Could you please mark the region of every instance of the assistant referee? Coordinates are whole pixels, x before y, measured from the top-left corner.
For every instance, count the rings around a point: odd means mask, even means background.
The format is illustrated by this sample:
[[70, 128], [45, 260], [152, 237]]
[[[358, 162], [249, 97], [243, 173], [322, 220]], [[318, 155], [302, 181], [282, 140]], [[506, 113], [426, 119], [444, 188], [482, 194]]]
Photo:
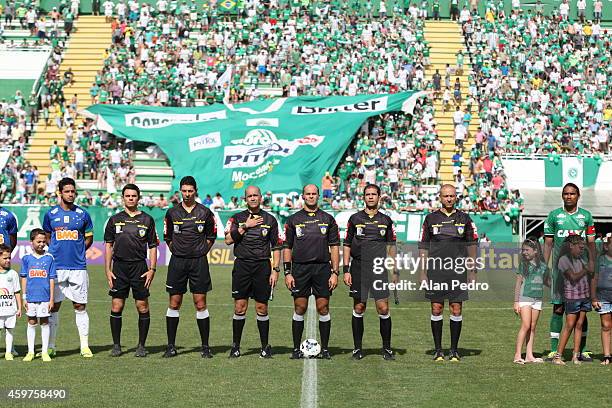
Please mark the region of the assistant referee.
[[196, 312], [197, 323], [201, 339], [201, 357], [206, 358], [212, 358], [212, 354], [209, 344], [210, 320], [206, 302], [206, 293], [213, 289], [206, 255], [214, 243], [217, 233], [214, 215], [210, 209], [195, 201], [197, 193], [197, 185], [195, 179], [191, 176], [184, 176], [180, 182], [180, 191], [183, 199], [181, 203], [167, 211], [164, 221], [164, 239], [172, 253], [168, 268], [166, 290], [169, 294], [169, 305], [166, 316], [166, 323], [168, 344], [163, 357], [169, 358], [177, 355], [175, 344], [176, 335], [179, 322], [179, 311], [189, 281], [189, 288], [192, 293]]
[[[468, 300], [468, 292], [457, 287], [453, 288], [453, 282], [466, 283], [468, 279], [474, 282], [476, 278], [475, 261], [478, 236], [476, 228], [468, 214], [455, 209], [457, 198], [455, 187], [449, 184], [444, 184], [440, 189], [439, 196], [442, 208], [431, 213], [426, 216], [422, 226], [421, 238], [418, 246], [422, 269], [420, 274], [421, 286], [426, 288], [425, 296], [431, 303], [431, 326], [435, 349], [434, 361], [444, 361], [442, 346], [443, 309], [445, 300], [449, 301], [451, 345], [449, 355], [449, 361], [460, 361], [458, 346], [462, 325], [462, 302]], [[452, 259], [454, 264], [448, 265], [447, 259]], [[468, 276], [466, 280], [466, 271]]]
[[[145, 357], [147, 353], [145, 348], [150, 322], [150, 316], [148, 299], [150, 294], [149, 289], [156, 270], [158, 238], [153, 217], [137, 209], [140, 196], [140, 188], [134, 184], [126, 184], [122, 190], [122, 195], [124, 203], [124, 210], [110, 217], [106, 225], [104, 234], [105, 248], [105, 269], [110, 290], [109, 294], [112, 298], [110, 324], [113, 341], [111, 356], [117, 357], [122, 354], [120, 338], [122, 326], [122, 312], [131, 288], [139, 316], [138, 323], [139, 337], [135, 357]], [[150, 266], [146, 266], [147, 252], [150, 260]]]
[[288, 217], [285, 226], [285, 233], [286, 239], [283, 252], [285, 283], [294, 298], [294, 313], [292, 323], [293, 346], [292, 359], [298, 359], [304, 357], [299, 349], [304, 327], [304, 315], [307, 309], [309, 296], [314, 295], [316, 299], [316, 307], [319, 314], [319, 327], [322, 349], [320, 357], [331, 360], [331, 355], [328, 349], [331, 325], [331, 318], [329, 312], [329, 298], [337, 285], [339, 261], [339, 235], [337, 223], [332, 215], [318, 208], [319, 190], [316, 185], [310, 184], [304, 187], [302, 191], [302, 197], [304, 201], [304, 208]]
[[[364, 189], [363, 197], [366, 208], [351, 215], [347, 224], [346, 235], [343, 244], [343, 273], [344, 283], [350, 287], [350, 295], [353, 299], [353, 306], [352, 329], [354, 344], [352, 359], [359, 360], [363, 358], [362, 341], [364, 330], [363, 316], [365, 312], [368, 298], [373, 297], [379, 317], [379, 326], [382, 339], [382, 355], [385, 360], [394, 360], [395, 356], [391, 348], [391, 339], [392, 323], [389, 311], [389, 302], [388, 278], [387, 273], [378, 273], [374, 271], [374, 259], [394, 258], [396, 251], [396, 235], [392, 220], [389, 216], [378, 211], [381, 191], [377, 185], [369, 184]], [[397, 273], [393, 273], [393, 281], [397, 282]]]
[[[232, 328], [233, 332], [233, 341], [229, 355], [230, 359], [240, 357], [240, 344], [245, 321], [249, 298], [254, 298], [256, 305], [257, 323], [261, 344], [260, 358], [272, 358], [272, 350], [268, 341], [269, 329], [268, 303], [271, 293], [278, 279], [282, 241], [279, 236], [278, 222], [271, 214], [261, 209], [262, 197], [260, 189], [255, 186], [250, 186], [245, 189], [246, 210], [234, 214], [227, 222], [225, 233], [225, 243], [229, 245], [234, 244], [235, 261], [232, 273], [232, 296], [234, 300], [234, 312]], [[271, 254], [273, 258], [271, 267], [270, 260]]]

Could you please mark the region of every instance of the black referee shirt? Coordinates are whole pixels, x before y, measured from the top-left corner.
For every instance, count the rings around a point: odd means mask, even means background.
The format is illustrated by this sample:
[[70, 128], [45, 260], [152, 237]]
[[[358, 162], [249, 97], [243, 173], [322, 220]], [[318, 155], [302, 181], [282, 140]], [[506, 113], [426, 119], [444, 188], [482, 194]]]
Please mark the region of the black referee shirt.
[[214, 215], [210, 209], [197, 202], [191, 212], [187, 212], [181, 203], [180, 204], [167, 210], [164, 222], [164, 239], [168, 244], [172, 241], [171, 251], [174, 256], [185, 258], [198, 258], [206, 255], [209, 249], [207, 240], [216, 240], [217, 233]]
[[236, 258], [253, 261], [256, 260], [269, 260], [271, 255], [271, 250], [277, 250], [282, 248], [282, 241], [279, 236], [278, 223], [276, 219], [268, 212], [261, 210], [257, 214], [253, 214], [248, 210], [244, 210], [233, 215], [227, 222], [225, 233], [229, 233], [237, 231], [240, 224], [246, 222], [248, 218], [252, 218], [257, 215], [263, 217], [263, 223], [253, 228], [246, 229], [246, 231], [238, 241], [234, 243], [234, 254]]
[[104, 240], [107, 243], [113, 243], [113, 261], [133, 262], [146, 260], [148, 248], [152, 248], [158, 246], [158, 238], [156, 233], [154, 220], [150, 215], [143, 212], [135, 216], [131, 216], [124, 211], [122, 211], [110, 217], [105, 227]]
[[318, 208], [315, 212], [309, 212], [303, 209], [288, 217], [285, 226], [285, 233], [286, 239], [284, 244], [286, 248], [292, 249], [292, 261], [298, 263], [323, 263], [331, 261], [330, 255], [329, 246], [338, 246], [340, 242], [338, 226], [332, 215]]
[[350, 247], [350, 253], [352, 258], [358, 260], [375, 257], [386, 256], [386, 249], [388, 245], [396, 243], [396, 235], [393, 223], [390, 217], [380, 212], [371, 216], [362, 210], [350, 216], [347, 226], [345, 238], [343, 244], [346, 247]]
[[430, 257], [451, 258], [464, 257], [468, 256], [467, 247], [476, 244], [478, 239], [477, 229], [469, 215], [462, 211], [456, 210], [451, 214], [447, 215], [440, 210], [430, 213], [426, 216], [422, 226], [421, 237], [418, 247], [429, 251], [428, 256]]

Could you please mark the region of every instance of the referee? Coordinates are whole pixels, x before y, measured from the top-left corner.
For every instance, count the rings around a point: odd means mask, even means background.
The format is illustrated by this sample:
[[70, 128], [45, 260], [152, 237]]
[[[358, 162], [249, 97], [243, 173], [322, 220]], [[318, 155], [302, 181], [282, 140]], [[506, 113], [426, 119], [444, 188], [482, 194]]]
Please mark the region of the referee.
[[[269, 327], [268, 304], [272, 291], [278, 279], [282, 241], [279, 236], [277, 220], [269, 213], [261, 209], [262, 197], [260, 189], [255, 186], [250, 186], [245, 189], [246, 210], [234, 214], [228, 221], [225, 232], [225, 243], [229, 245], [234, 244], [235, 261], [232, 273], [232, 296], [234, 300], [234, 313], [232, 326], [233, 332], [233, 341], [229, 355], [230, 359], [240, 357], [240, 344], [248, 306], [248, 298], [254, 298], [256, 305], [257, 323], [261, 344], [260, 358], [272, 358], [271, 346], [268, 342]], [[270, 260], [271, 254], [273, 258], [271, 269]]]
[[177, 351], [175, 345], [176, 334], [179, 322], [179, 312], [188, 282], [196, 310], [196, 318], [201, 340], [201, 357], [206, 358], [212, 358], [212, 354], [209, 344], [210, 320], [206, 302], [206, 295], [212, 288], [211, 280], [208, 263], [206, 256], [215, 241], [217, 233], [214, 216], [211, 210], [205, 206], [195, 201], [197, 193], [197, 185], [195, 179], [191, 176], [184, 176], [180, 182], [180, 191], [183, 199], [181, 203], [167, 211], [164, 221], [164, 239], [172, 253], [168, 268], [168, 273], [166, 283], [166, 290], [169, 294], [169, 305], [166, 316], [166, 322], [168, 345], [163, 357], [167, 358], [177, 356]]
[[302, 196], [305, 204], [303, 209], [291, 215], [286, 221], [285, 230], [286, 239], [283, 250], [285, 283], [294, 298], [294, 313], [292, 323], [293, 347], [291, 359], [298, 359], [304, 357], [299, 349], [304, 327], [304, 318], [308, 305], [308, 297], [314, 294], [316, 301], [316, 306], [319, 316], [319, 327], [322, 349], [320, 357], [331, 360], [331, 355], [328, 349], [331, 325], [331, 318], [329, 312], [329, 298], [337, 285], [339, 260], [339, 235], [337, 223], [331, 215], [318, 208], [319, 190], [316, 185], [310, 184], [303, 187]]
[[[366, 208], [352, 215], [349, 219], [343, 244], [345, 248], [343, 252], [343, 273], [344, 283], [350, 287], [350, 295], [353, 299], [353, 306], [352, 329], [354, 344], [352, 358], [358, 360], [363, 359], [362, 342], [364, 329], [363, 316], [368, 298], [373, 296], [379, 317], [380, 332], [382, 339], [382, 355], [385, 360], [395, 360], [391, 346], [391, 332], [392, 324], [389, 312], [389, 302], [388, 278], [386, 273], [377, 274], [373, 269], [375, 258], [384, 259], [388, 256], [395, 259], [395, 249], [396, 238], [393, 223], [390, 217], [378, 211], [381, 190], [377, 185], [369, 184], [364, 189], [364, 199]], [[393, 273], [393, 280], [397, 282], [397, 274]]]
[[[476, 280], [476, 271], [474, 267], [478, 237], [476, 228], [468, 214], [454, 208], [457, 200], [455, 187], [449, 184], [441, 186], [439, 195], [442, 208], [427, 215], [422, 226], [421, 238], [418, 245], [421, 264], [421, 288], [426, 288], [425, 296], [431, 303], [431, 326], [435, 349], [434, 361], [444, 361], [444, 355], [442, 349], [443, 308], [445, 300], [449, 301], [451, 345], [449, 356], [449, 361], [460, 361], [458, 346], [462, 324], [462, 302], [468, 300], [468, 291], [452, 287], [455, 282], [467, 283], [465, 270], [468, 270], [470, 282]], [[453, 265], [448, 266], [448, 258], [453, 259]]]
[[[140, 188], [133, 184], [126, 184], [121, 191], [124, 203], [124, 210], [110, 217], [106, 225], [104, 234], [105, 246], [105, 270], [110, 289], [109, 294], [112, 298], [110, 324], [113, 341], [111, 356], [117, 357], [122, 354], [120, 338], [122, 325], [122, 312], [131, 288], [139, 316], [138, 324], [139, 338], [135, 357], [147, 357], [145, 345], [150, 323], [150, 316], [148, 299], [150, 295], [149, 291], [156, 269], [158, 240], [154, 220], [151, 216], [139, 210]], [[146, 264], [147, 250], [150, 261], [150, 267]]]

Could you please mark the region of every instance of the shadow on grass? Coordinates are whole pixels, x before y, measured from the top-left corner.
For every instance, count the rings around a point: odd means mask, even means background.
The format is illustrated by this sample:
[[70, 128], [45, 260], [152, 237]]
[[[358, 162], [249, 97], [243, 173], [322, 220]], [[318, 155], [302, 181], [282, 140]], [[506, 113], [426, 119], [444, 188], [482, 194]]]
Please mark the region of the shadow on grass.
[[[482, 350], [478, 349], [474, 349], [458, 348], [458, 350], [457, 350], [459, 354], [462, 358], [477, 356], [481, 354], [482, 354]], [[424, 354], [432, 356], [435, 354], [436, 350], [435, 349], [431, 349], [424, 352], [426, 353]], [[448, 355], [448, 352], [445, 352], [445, 356]]]

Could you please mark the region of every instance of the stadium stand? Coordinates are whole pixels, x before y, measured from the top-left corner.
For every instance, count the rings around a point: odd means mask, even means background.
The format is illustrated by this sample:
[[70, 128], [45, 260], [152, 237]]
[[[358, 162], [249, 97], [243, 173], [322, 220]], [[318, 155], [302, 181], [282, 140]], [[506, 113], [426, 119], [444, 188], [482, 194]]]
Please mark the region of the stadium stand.
[[[434, 12], [429, 4], [386, 2], [386, 11], [376, 2], [238, 2], [233, 16], [205, 4], [161, 1], [102, 3], [101, 16], [81, 17], [66, 58], [81, 49], [74, 62], [76, 83], [70, 89], [76, 92], [77, 110], [92, 103], [121, 103], [166, 106], [192, 106], [225, 101], [236, 102], [276, 96], [317, 95], [348, 95], [418, 89], [431, 91], [432, 95], [412, 117], [392, 114], [366, 122], [331, 179], [334, 196], [326, 205], [337, 208], [349, 207], [366, 180], [380, 182], [386, 194], [386, 207], [411, 211], [431, 208], [440, 181], [457, 183], [465, 210], [501, 212], [514, 219], [523, 202], [518, 192], [507, 189], [501, 158], [508, 155], [601, 154], [605, 161], [610, 117], [609, 72], [605, 68], [610, 53], [609, 34], [596, 23], [559, 23], [557, 14], [543, 15], [551, 9], [548, 3], [524, 10], [489, 1], [476, 3], [457, 11], [457, 22], [426, 20]], [[76, 120], [67, 159], [74, 160], [92, 146], [93, 163], [83, 159], [84, 172], [79, 186], [107, 191], [102, 171], [92, 173], [91, 168], [107, 167], [104, 146], [116, 146], [114, 140], [87, 122]], [[134, 168], [133, 152], [126, 153], [117, 182], [136, 175], [138, 182], [150, 183], [147, 192], [165, 192], [172, 169], [149, 164], [159, 160], [138, 151], [144, 174]], [[35, 139], [28, 156], [47, 178], [52, 172], [48, 156], [56, 140], [60, 154], [71, 130], [42, 129]], [[587, 52], [598, 50], [598, 64], [589, 74]], [[570, 58], [554, 57], [556, 49], [575, 51]], [[584, 124], [571, 119], [579, 113], [589, 120]], [[438, 10], [444, 16], [451, 8], [445, 2]], [[563, 85], [557, 88], [549, 85], [557, 80]], [[104, 60], [93, 61], [93, 56], [104, 55]], [[576, 71], [587, 74], [576, 80]], [[90, 138], [89, 145], [77, 141]]]

